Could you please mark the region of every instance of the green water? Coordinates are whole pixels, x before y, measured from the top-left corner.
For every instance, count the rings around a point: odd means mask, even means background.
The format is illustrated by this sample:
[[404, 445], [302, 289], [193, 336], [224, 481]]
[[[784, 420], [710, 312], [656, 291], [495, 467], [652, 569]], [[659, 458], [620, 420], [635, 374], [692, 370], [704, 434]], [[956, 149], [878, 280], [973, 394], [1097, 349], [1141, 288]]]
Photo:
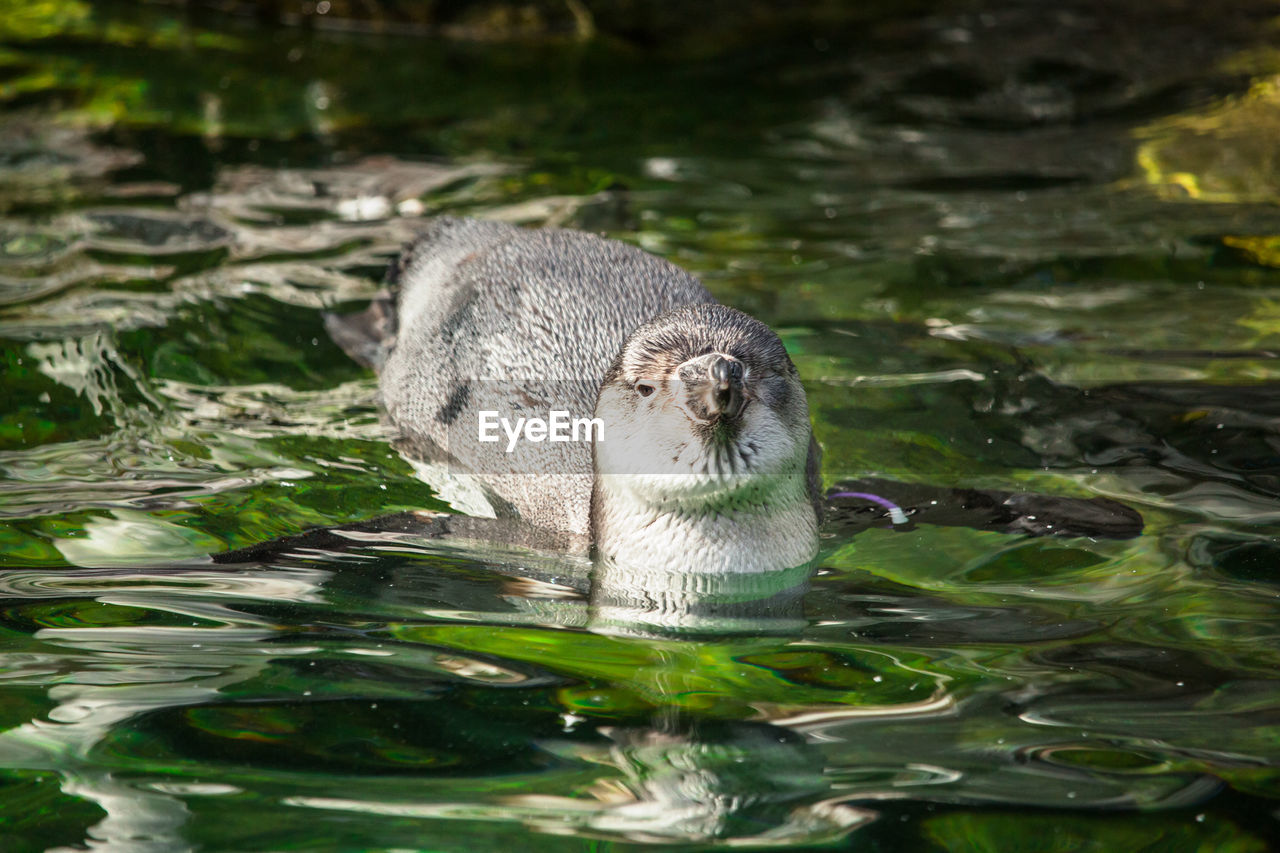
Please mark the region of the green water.
[[[608, 41], [513, 45], [267, 28], [234, 18], [181, 18], [165, 7], [0, 1], [0, 850], [587, 850], [734, 845], [905, 851], [1266, 850], [1280, 834], [1280, 538], [1280, 166], [1280, 91], [1274, 3], [1244, 4], [1230, 16], [1162, 4], [1101, 19], [1094, 5], [939, 5], [931, 16], [873, 15], [856, 29], [780, 37], [689, 59]], [[634, 606], [637, 578], [566, 582], [555, 558], [447, 541], [403, 541], [228, 567], [201, 558], [303, 530], [418, 508], [445, 510], [392, 449], [375, 407], [376, 382], [325, 337], [321, 310], [358, 306], [425, 215], [441, 212], [583, 227], [633, 242], [699, 273], [721, 300], [752, 312], [780, 332], [805, 380], [829, 484], [856, 478], [1121, 500], [1144, 516], [1138, 538], [1030, 537], [957, 527], [829, 529], [816, 575], [778, 578], [773, 588], [676, 590], [665, 628]]]

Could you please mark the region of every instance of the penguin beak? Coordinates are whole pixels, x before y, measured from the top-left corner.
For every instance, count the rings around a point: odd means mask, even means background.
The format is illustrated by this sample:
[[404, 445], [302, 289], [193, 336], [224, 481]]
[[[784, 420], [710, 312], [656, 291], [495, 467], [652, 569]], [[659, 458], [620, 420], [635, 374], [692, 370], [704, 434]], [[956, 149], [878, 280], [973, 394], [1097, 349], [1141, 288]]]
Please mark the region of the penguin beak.
[[684, 362], [677, 371], [685, 391], [682, 407], [694, 421], [709, 423], [735, 419], [741, 414], [747, 401], [745, 390], [745, 368], [741, 361], [721, 353], [713, 353]]
[[744, 371], [742, 363], [730, 357], [719, 356], [712, 363], [709, 371], [711, 379], [710, 396], [708, 410], [712, 415], [735, 419], [741, 412], [745, 404], [745, 398], [743, 385]]

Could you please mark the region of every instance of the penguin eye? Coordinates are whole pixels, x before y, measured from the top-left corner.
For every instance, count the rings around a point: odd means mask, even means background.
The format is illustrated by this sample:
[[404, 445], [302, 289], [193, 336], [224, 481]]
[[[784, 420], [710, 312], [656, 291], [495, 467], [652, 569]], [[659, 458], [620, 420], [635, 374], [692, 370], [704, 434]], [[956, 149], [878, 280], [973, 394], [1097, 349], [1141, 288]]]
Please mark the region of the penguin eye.
[[638, 394], [643, 397], [647, 397], [653, 394], [655, 390], [653, 385], [643, 382], [638, 382], [634, 387]]

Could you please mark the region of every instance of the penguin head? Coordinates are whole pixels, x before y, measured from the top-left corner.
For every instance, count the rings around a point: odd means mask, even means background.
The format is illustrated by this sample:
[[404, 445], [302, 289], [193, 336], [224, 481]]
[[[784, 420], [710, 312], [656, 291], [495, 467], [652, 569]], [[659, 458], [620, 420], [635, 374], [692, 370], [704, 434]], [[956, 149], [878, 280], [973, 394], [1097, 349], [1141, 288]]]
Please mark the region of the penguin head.
[[749, 499], [778, 480], [803, 476], [811, 438], [806, 397], [795, 367], [777, 335], [764, 324], [738, 310], [714, 303], [683, 306], [659, 316], [632, 332], [606, 376], [596, 403], [596, 415], [604, 424], [604, 438], [594, 446], [597, 480], [612, 488], [621, 488], [646, 501], [686, 503]]

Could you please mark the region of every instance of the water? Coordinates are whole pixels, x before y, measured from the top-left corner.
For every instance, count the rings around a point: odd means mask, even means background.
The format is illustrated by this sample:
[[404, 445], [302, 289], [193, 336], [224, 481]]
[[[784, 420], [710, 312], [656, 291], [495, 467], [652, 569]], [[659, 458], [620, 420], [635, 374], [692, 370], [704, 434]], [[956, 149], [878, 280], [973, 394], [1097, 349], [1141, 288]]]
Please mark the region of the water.
[[[1050, 13], [1016, 3], [912, 17], [874, 12], [866, 26], [681, 61], [608, 44], [490, 45], [257, 27], [230, 19], [175, 19], [168, 10], [47, 4], [47, 32], [8, 8], [0, 67], [0, 593], [3, 597], [0, 808], [5, 850], [565, 850], [737, 844], [894, 850], [1265, 850], [1277, 833], [1280, 745], [1277, 371], [1280, 215], [1274, 154], [1280, 62], [1266, 41], [1267, 3], [1223, 19], [1174, 5], [1105, 18], [1083, 3]], [[571, 560], [451, 541], [379, 541], [228, 567], [202, 557], [302, 531], [410, 509], [443, 510], [391, 448], [374, 404], [375, 382], [325, 337], [320, 311], [367, 299], [398, 247], [435, 211], [598, 229], [671, 258], [780, 331], [805, 379], [830, 485], [853, 478], [1121, 500], [1144, 516], [1138, 538], [1028, 537], [958, 526], [829, 526], [819, 570], [746, 585], [598, 575]]]

